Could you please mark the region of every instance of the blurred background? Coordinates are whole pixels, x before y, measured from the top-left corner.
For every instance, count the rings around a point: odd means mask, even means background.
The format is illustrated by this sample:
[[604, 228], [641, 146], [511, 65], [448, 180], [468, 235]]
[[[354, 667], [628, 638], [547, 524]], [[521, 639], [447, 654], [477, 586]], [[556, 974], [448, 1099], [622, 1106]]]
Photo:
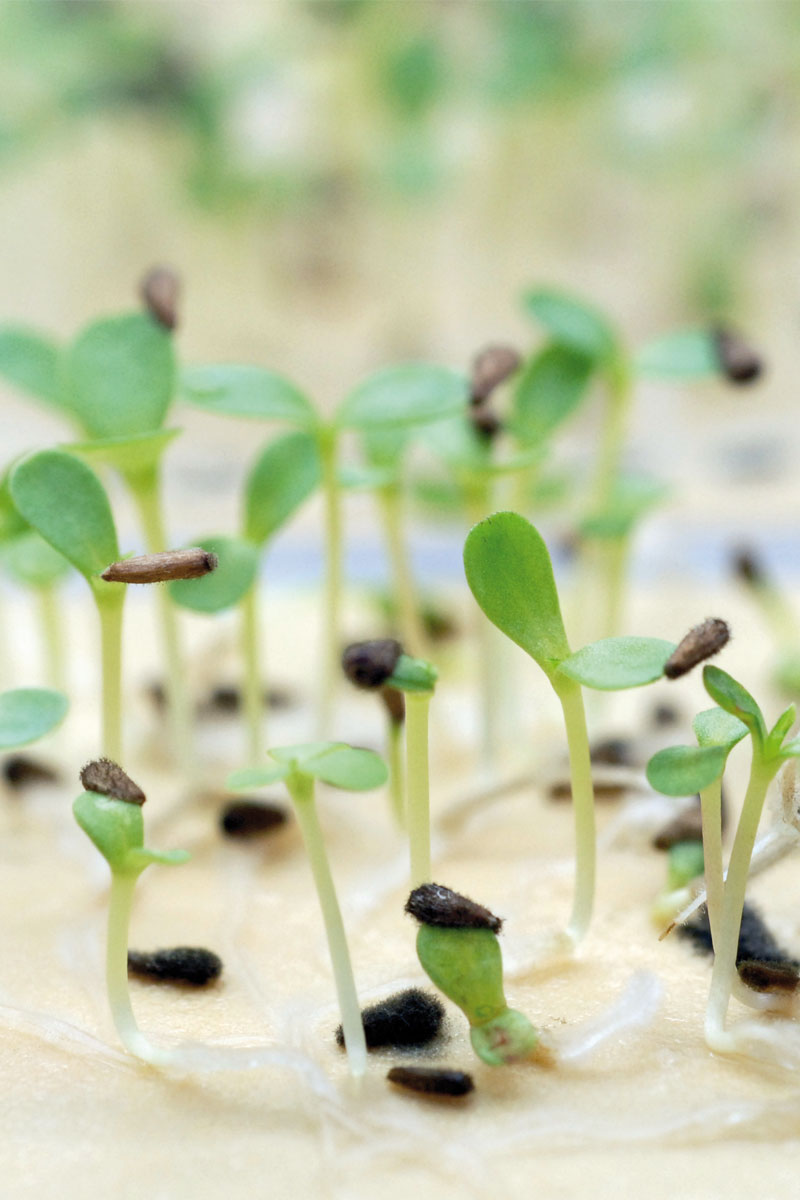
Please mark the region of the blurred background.
[[[667, 517], [656, 517], [644, 542], [670, 557], [690, 526], [723, 528], [731, 538], [766, 520], [779, 568], [793, 548], [798, 305], [800, 11], [788, 0], [285, 0], [249, 3], [39, 0], [0, 5], [0, 257], [0, 317], [68, 338], [90, 318], [135, 305], [136, 285], [147, 266], [166, 261], [180, 270], [185, 287], [178, 341], [183, 362], [243, 361], [271, 365], [330, 407], [364, 374], [389, 362], [423, 358], [465, 369], [477, 348], [504, 339], [528, 354], [541, 336], [519, 301], [532, 284], [558, 285], [594, 302], [633, 346], [670, 329], [724, 320], [745, 331], [769, 363], [763, 384], [733, 394], [721, 384], [642, 387], [633, 417], [628, 455], [632, 464], [678, 483]], [[234, 480], [253, 444], [249, 425], [186, 413], [187, 435], [174, 450], [174, 485], [201, 492], [192, 518], [219, 528], [235, 520]], [[27, 405], [3, 385], [2, 431], [8, 455], [65, 435], [56, 419]], [[591, 453], [597, 418], [584, 409], [561, 438], [567, 463]], [[717, 569], [724, 554], [718, 543], [692, 557], [699, 570]]]

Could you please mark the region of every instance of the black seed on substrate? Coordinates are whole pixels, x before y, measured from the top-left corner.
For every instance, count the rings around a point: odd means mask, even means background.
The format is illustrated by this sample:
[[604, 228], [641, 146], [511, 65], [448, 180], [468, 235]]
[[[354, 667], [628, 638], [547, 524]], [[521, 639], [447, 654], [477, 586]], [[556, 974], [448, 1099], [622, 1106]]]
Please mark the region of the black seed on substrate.
[[498, 934], [502, 927], [502, 919], [494, 915], [490, 910], [468, 898], [442, 885], [434, 883], [426, 883], [412, 891], [405, 906], [405, 911], [422, 924], [456, 928], [486, 928]]
[[[753, 960], [766, 963], [789, 964], [793, 966], [800, 966], [779, 944], [756, 909], [752, 904], [746, 902], [743, 909], [736, 960], [738, 965], [739, 961]], [[702, 954], [713, 954], [713, 947], [707, 911], [705, 906], [689, 921], [676, 927], [676, 933], [681, 937], [692, 942], [696, 950]]]
[[236, 800], [229, 803], [221, 810], [219, 822], [221, 831], [228, 837], [240, 839], [259, 837], [283, 827], [287, 823], [289, 815], [287, 809], [280, 805], [267, 801]]
[[222, 969], [222, 960], [214, 953], [202, 947], [177, 947], [149, 952], [141, 952], [130, 950], [128, 954], [128, 970], [129, 974], [159, 982], [182, 984], [198, 987], [204, 986], [214, 981], [220, 976]]
[[[629, 789], [626, 785], [618, 783], [601, 783], [595, 782], [593, 788], [595, 802], [612, 802], [621, 799]], [[564, 801], [571, 802], [572, 798], [571, 785], [569, 781], [559, 781], [550, 785], [548, 792], [548, 798], [553, 801], [560, 802]]]
[[351, 644], [344, 650], [341, 662], [345, 674], [352, 683], [361, 688], [372, 689], [381, 687], [393, 674], [398, 661], [404, 651], [399, 641], [392, 639], [380, 639]]
[[[443, 1006], [437, 997], [419, 988], [411, 988], [395, 994], [362, 1010], [362, 1019], [367, 1047], [371, 1049], [389, 1046], [395, 1048], [415, 1048], [427, 1045], [439, 1034], [445, 1014]], [[337, 1044], [342, 1047], [345, 1043], [343, 1029], [340, 1024], [335, 1033]]]
[[591, 747], [590, 756], [593, 763], [613, 765], [630, 765], [634, 758], [632, 743], [628, 739], [618, 738], [608, 738], [595, 742]]
[[50, 767], [34, 759], [22, 754], [16, 754], [9, 757], [4, 761], [2, 770], [5, 781], [13, 788], [22, 788], [29, 784], [58, 782], [59, 777], [58, 773]]
[[673, 705], [661, 702], [655, 705], [652, 711], [651, 718], [652, 723], [655, 727], [660, 728], [674, 725], [680, 720], [680, 713]]
[[663, 671], [664, 676], [669, 679], [681, 677], [701, 662], [713, 656], [726, 645], [730, 637], [730, 629], [724, 620], [717, 618], [709, 618], [690, 630], [680, 642], [665, 664]]
[[737, 334], [724, 328], [718, 328], [712, 332], [721, 371], [730, 382], [738, 384], [746, 384], [756, 381], [763, 373], [763, 362], [760, 355]]
[[794, 992], [800, 983], [800, 976], [797, 965], [789, 962], [767, 962], [749, 959], [743, 959], [737, 962], [737, 970], [742, 981], [745, 985], [758, 992]]
[[513, 348], [507, 345], [498, 344], [489, 346], [478, 353], [473, 361], [471, 377], [471, 404], [479, 404], [485, 401], [492, 392], [518, 370], [522, 362], [520, 354]]
[[107, 758], [101, 758], [87, 764], [80, 773], [80, 780], [85, 790], [141, 806], [147, 798], [142, 790], [122, 769], [119, 765]]
[[466, 1095], [474, 1090], [474, 1082], [471, 1076], [465, 1072], [453, 1069], [415, 1066], [392, 1067], [387, 1074], [388, 1081], [402, 1088], [431, 1096], [460, 1097]]

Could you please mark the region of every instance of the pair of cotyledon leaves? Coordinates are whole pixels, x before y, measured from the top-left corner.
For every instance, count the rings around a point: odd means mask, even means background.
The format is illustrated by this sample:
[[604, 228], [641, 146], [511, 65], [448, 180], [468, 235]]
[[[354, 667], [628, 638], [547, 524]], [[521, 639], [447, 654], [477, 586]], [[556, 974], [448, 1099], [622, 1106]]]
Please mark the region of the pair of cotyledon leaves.
[[268, 752], [275, 764], [236, 771], [228, 778], [228, 786], [234, 790], [264, 786], [284, 779], [295, 773], [309, 776], [335, 787], [353, 791], [365, 791], [382, 786], [388, 778], [387, 766], [374, 751], [333, 742], [318, 742], [275, 748]]

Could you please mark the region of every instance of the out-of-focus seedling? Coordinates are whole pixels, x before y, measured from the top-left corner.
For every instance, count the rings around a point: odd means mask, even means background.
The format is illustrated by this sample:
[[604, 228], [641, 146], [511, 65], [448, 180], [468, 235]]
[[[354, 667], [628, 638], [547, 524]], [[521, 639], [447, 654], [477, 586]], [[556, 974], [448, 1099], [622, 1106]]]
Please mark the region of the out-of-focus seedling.
[[387, 721], [387, 756], [389, 771], [389, 789], [394, 818], [401, 829], [406, 827], [406, 809], [402, 752], [402, 737], [406, 708], [403, 694], [387, 684], [403, 651], [401, 644], [392, 638], [350, 644], [342, 654], [342, 668], [347, 678], [358, 688], [378, 691], [382, 699]]
[[66, 713], [69, 703], [63, 694], [55, 690], [36, 688], [21, 688], [0, 693], [0, 750], [7, 750], [26, 745], [42, 737], [60, 724]]
[[351, 1075], [362, 1076], [366, 1068], [367, 1049], [362, 1019], [342, 917], [316, 812], [314, 790], [315, 780], [350, 791], [366, 791], [382, 786], [387, 780], [386, 766], [374, 752], [339, 743], [323, 742], [275, 748], [269, 752], [274, 764], [236, 772], [228, 779], [228, 786], [234, 789], [248, 789], [283, 781], [292, 799], [306, 848], [323, 916], [339, 1002], [341, 1021]]
[[66, 670], [63, 622], [58, 590], [69, 570], [69, 564], [62, 554], [53, 549], [35, 530], [27, 528], [0, 546], [3, 566], [14, 581], [30, 589], [36, 597], [45, 663], [46, 678], [55, 688], [64, 689], [66, 685]]

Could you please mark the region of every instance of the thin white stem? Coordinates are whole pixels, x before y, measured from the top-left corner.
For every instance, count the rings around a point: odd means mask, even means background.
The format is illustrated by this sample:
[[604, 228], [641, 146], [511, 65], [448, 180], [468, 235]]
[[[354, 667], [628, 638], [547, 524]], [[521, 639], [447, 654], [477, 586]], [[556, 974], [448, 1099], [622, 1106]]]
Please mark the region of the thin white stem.
[[259, 580], [257, 576], [240, 603], [240, 641], [243, 670], [243, 706], [247, 732], [247, 752], [250, 765], [260, 765], [265, 758], [266, 736], [263, 695], [263, 678], [261, 658], [261, 632], [259, 622]]
[[127, 1050], [133, 1055], [152, 1065], [164, 1065], [170, 1061], [171, 1055], [153, 1045], [139, 1029], [131, 1004], [128, 979], [128, 933], [133, 896], [138, 877], [137, 873], [112, 872], [107, 931], [106, 982], [112, 1017], [121, 1041]]
[[100, 622], [102, 678], [102, 740], [103, 755], [120, 764], [123, 758], [122, 722], [122, 626], [125, 591], [125, 585], [115, 584], [102, 584], [109, 591], [101, 593], [98, 588], [94, 590]]
[[330, 728], [336, 686], [340, 673], [341, 634], [340, 630], [342, 579], [342, 528], [337, 466], [338, 450], [336, 432], [326, 427], [320, 434], [319, 441], [322, 470], [322, 480], [325, 515], [325, 549], [324, 608], [321, 686], [318, 703], [317, 731], [320, 739], [327, 737]]
[[585, 713], [580, 685], [560, 682], [556, 690], [563, 712], [568, 745], [576, 843], [576, 880], [572, 914], [566, 930], [575, 946], [583, 939], [590, 925], [594, 902], [596, 863], [596, 836], [592, 771]]
[[724, 884], [722, 846], [722, 824], [721, 777], [700, 792], [702, 820], [702, 829], [705, 881], [709, 922], [713, 946], [718, 944], [723, 903]]
[[410, 880], [412, 889], [431, 881], [429, 774], [428, 731], [428, 715], [431, 692], [410, 693], [406, 695], [406, 817], [409, 837], [410, 859]]

